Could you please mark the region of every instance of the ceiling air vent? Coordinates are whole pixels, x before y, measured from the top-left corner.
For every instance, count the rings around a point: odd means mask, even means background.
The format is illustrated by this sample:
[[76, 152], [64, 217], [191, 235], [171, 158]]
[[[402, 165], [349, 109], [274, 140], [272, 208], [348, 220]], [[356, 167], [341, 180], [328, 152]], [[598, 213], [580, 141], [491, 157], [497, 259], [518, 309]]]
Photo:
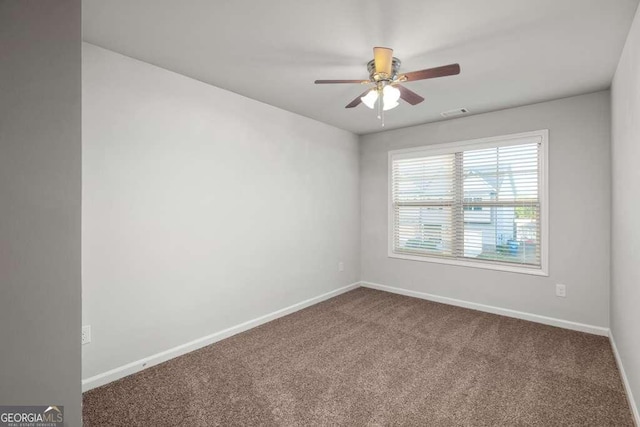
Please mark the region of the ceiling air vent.
[[466, 114], [470, 111], [469, 110], [465, 108], [459, 108], [457, 109], [449, 110], [441, 113], [441, 116], [447, 118], [459, 116]]

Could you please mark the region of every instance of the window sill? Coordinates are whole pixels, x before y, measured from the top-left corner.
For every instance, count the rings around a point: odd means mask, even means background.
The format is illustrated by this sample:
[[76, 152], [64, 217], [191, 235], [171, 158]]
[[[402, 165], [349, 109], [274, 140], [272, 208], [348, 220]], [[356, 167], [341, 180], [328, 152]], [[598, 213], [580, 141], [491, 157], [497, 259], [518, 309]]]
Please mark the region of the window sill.
[[549, 276], [548, 272], [545, 268], [525, 267], [514, 265], [509, 265], [497, 263], [468, 261], [426, 256], [419, 256], [393, 252], [389, 250], [388, 257], [392, 258], [408, 260], [434, 263], [457, 266], [474, 268], [515, 273], [542, 276]]

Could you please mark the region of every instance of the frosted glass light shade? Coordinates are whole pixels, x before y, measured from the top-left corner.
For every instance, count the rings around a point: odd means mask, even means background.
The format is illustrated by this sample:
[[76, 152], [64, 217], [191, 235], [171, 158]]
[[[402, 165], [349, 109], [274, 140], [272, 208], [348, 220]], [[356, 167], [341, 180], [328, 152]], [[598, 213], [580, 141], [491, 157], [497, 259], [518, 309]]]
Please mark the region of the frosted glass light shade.
[[383, 101], [383, 111], [386, 111], [397, 107], [399, 104], [398, 102], [388, 103], [390, 102]]
[[383, 90], [383, 110], [386, 111], [394, 108], [399, 105], [398, 101], [400, 97], [400, 91], [396, 87], [390, 86], [385, 86]]
[[373, 109], [378, 98], [378, 93], [376, 89], [373, 89], [367, 93], [364, 97], [360, 97], [362, 101], [368, 108]]

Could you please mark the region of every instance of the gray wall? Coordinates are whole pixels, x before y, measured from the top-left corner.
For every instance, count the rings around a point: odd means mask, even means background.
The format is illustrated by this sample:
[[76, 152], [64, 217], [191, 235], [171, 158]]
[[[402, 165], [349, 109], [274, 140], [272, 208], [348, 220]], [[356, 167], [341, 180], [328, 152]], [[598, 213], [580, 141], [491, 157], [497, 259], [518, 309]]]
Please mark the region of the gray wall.
[[[603, 327], [609, 325], [610, 115], [609, 91], [595, 93], [517, 108], [363, 136], [361, 140], [361, 280], [400, 288]], [[536, 130], [549, 129], [550, 234], [549, 261], [549, 277], [538, 276], [391, 258], [387, 258], [387, 154], [389, 150]], [[567, 284], [567, 298], [555, 297], [555, 283]]]
[[611, 226], [612, 238], [612, 252], [611, 329], [629, 381], [637, 407], [640, 407], [640, 23], [640, 10], [639, 8], [627, 40], [612, 86], [612, 222]]
[[[359, 141], [355, 135], [86, 43], [83, 50], [83, 321], [92, 326], [92, 343], [83, 347], [83, 379], [256, 318], [359, 280]], [[344, 261], [345, 271], [338, 272], [338, 261]]]
[[32, 1], [22, 0], [4, 1], [0, 2], [0, 215], [0, 404], [64, 405], [67, 425], [76, 426], [81, 424], [80, 345], [80, 300], [81, 142], [81, 11], [80, 0]]

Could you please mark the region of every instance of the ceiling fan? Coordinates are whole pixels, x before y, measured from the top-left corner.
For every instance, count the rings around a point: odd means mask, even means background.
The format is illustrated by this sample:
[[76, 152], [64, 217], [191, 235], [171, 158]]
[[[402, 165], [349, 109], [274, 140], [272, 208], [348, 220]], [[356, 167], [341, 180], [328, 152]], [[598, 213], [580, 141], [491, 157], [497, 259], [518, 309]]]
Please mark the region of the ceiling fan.
[[393, 49], [384, 47], [373, 47], [374, 58], [366, 65], [370, 75], [368, 80], [316, 80], [314, 84], [334, 84], [355, 83], [369, 85], [374, 85], [344, 107], [353, 108], [362, 103], [373, 110], [378, 103], [378, 118], [383, 120], [383, 112], [399, 106], [398, 100], [402, 99], [413, 106], [424, 101], [423, 97], [400, 84], [401, 83], [460, 74], [460, 64], [451, 64], [433, 68], [399, 74], [401, 62], [398, 58], [393, 57]]

